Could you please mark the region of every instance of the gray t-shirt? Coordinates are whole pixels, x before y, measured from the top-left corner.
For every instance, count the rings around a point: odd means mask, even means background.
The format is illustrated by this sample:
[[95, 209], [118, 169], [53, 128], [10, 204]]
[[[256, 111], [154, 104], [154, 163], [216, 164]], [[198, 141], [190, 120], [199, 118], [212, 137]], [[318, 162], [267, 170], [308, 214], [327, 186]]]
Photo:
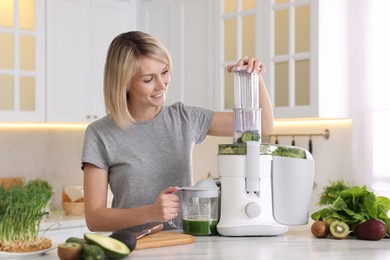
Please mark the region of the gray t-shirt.
[[[205, 138], [209, 129], [214, 114], [212, 110], [191, 106], [187, 106], [179, 102], [169, 106], [163, 106], [159, 114], [153, 119], [137, 123], [126, 130], [122, 130], [107, 116], [90, 124], [87, 128], [85, 133], [82, 157], [82, 164], [90, 163], [109, 172], [108, 180], [113, 196], [112, 208], [132, 208], [153, 203], [161, 191], [171, 186], [183, 187], [192, 185], [192, 152], [195, 144], [202, 142]], [[131, 229], [137, 231], [145, 227], [146, 225]]]

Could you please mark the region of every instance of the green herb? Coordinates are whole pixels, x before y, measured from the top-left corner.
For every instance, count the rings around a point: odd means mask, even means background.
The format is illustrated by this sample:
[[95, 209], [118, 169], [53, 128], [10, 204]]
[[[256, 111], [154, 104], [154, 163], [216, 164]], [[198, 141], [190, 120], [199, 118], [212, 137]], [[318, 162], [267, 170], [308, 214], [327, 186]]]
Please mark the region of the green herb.
[[350, 186], [342, 179], [334, 182], [330, 182], [329, 186], [324, 187], [323, 191], [320, 195], [320, 199], [318, 203], [318, 205], [328, 205], [333, 204], [333, 203], [339, 196], [341, 192], [349, 188]]
[[339, 197], [328, 207], [320, 210], [312, 214], [311, 218], [316, 221], [318, 220], [335, 219], [340, 220], [351, 226], [355, 225], [370, 219], [379, 219], [385, 221], [388, 219], [387, 213], [390, 209], [390, 199], [382, 196], [377, 196], [372, 192], [367, 190], [366, 186], [361, 187], [355, 186], [342, 191], [341, 190]]
[[32, 180], [22, 187], [16, 185], [5, 191], [4, 185], [0, 185], [0, 242], [5, 242], [19, 240], [25, 241], [37, 238], [38, 236], [40, 223], [43, 217], [48, 214], [46, 207], [53, 194], [52, 188], [47, 181], [36, 179], [38, 180]]

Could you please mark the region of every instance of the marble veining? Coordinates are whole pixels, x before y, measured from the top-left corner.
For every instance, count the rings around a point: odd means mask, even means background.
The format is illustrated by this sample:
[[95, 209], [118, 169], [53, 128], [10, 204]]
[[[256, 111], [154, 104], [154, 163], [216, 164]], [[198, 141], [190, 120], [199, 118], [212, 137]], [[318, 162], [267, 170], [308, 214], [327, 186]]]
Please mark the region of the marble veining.
[[[204, 237], [198, 236], [194, 244], [167, 247], [151, 249], [137, 250], [131, 253], [126, 259], [138, 260], [147, 259], [170, 260], [182, 259], [185, 260], [232, 259], [236, 260], [247, 259], [270, 259], [274, 260], [283, 259], [295, 260], [316, 259], [330, 259], [335, 260], [339, 259], [348, 260], [366, 259], [373, 260], [379, 260], [390, 259], [390, 239], [383, 239], [379, 241], [368, 241], [351, 238], [341, 240], [337, 240], [332, 238], [320, 239], [313, 237], [310, 231], [310, 225], [289, 228], [289, 231], [283, 235], [272, 237], [228, 237], [216, 236]], [[56, 250], [52, 250], [44, 255], [34, 258], [47, 260], [54, 259], [58, 259]]]

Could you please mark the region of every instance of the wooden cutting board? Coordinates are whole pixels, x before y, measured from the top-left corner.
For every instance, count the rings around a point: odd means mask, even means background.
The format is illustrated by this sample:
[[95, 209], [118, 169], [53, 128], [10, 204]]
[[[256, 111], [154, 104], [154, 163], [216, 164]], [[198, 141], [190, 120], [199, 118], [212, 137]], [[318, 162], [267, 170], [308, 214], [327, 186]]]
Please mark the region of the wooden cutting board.
[[162, 231], [157, 233], [149, 235], [146, 236], [137, 240], [136, 249], [137, 250], [150, 248], [154, 248], [172, 246], [179, 245], [190, 244], [195, 242], [195, 237], [191, 235], [173, 232], [167, 232]]

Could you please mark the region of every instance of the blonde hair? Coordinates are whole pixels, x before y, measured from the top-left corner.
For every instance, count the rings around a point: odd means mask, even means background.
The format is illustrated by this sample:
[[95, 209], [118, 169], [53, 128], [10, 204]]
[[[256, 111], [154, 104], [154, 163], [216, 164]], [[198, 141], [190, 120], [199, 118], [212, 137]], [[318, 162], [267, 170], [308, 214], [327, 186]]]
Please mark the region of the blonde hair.
[[142, 57], [154, 58], [167, 64], [170, 73], [172, 70], [172, 63], [170, 54], [164, 46], [155, 38], [149, 34], [138, 31], [132, 31], [123, 33], [114, 38], [109, 47], [107, 54], [104, 70], [104, 97], [107, 114], [109, 114], [112, 119], [121, 129], [125, 129], [134, 124], [135, 120], [128, 111], [128, 94], [133, 76], [136, 74], [139, 68], [139, 59]]

